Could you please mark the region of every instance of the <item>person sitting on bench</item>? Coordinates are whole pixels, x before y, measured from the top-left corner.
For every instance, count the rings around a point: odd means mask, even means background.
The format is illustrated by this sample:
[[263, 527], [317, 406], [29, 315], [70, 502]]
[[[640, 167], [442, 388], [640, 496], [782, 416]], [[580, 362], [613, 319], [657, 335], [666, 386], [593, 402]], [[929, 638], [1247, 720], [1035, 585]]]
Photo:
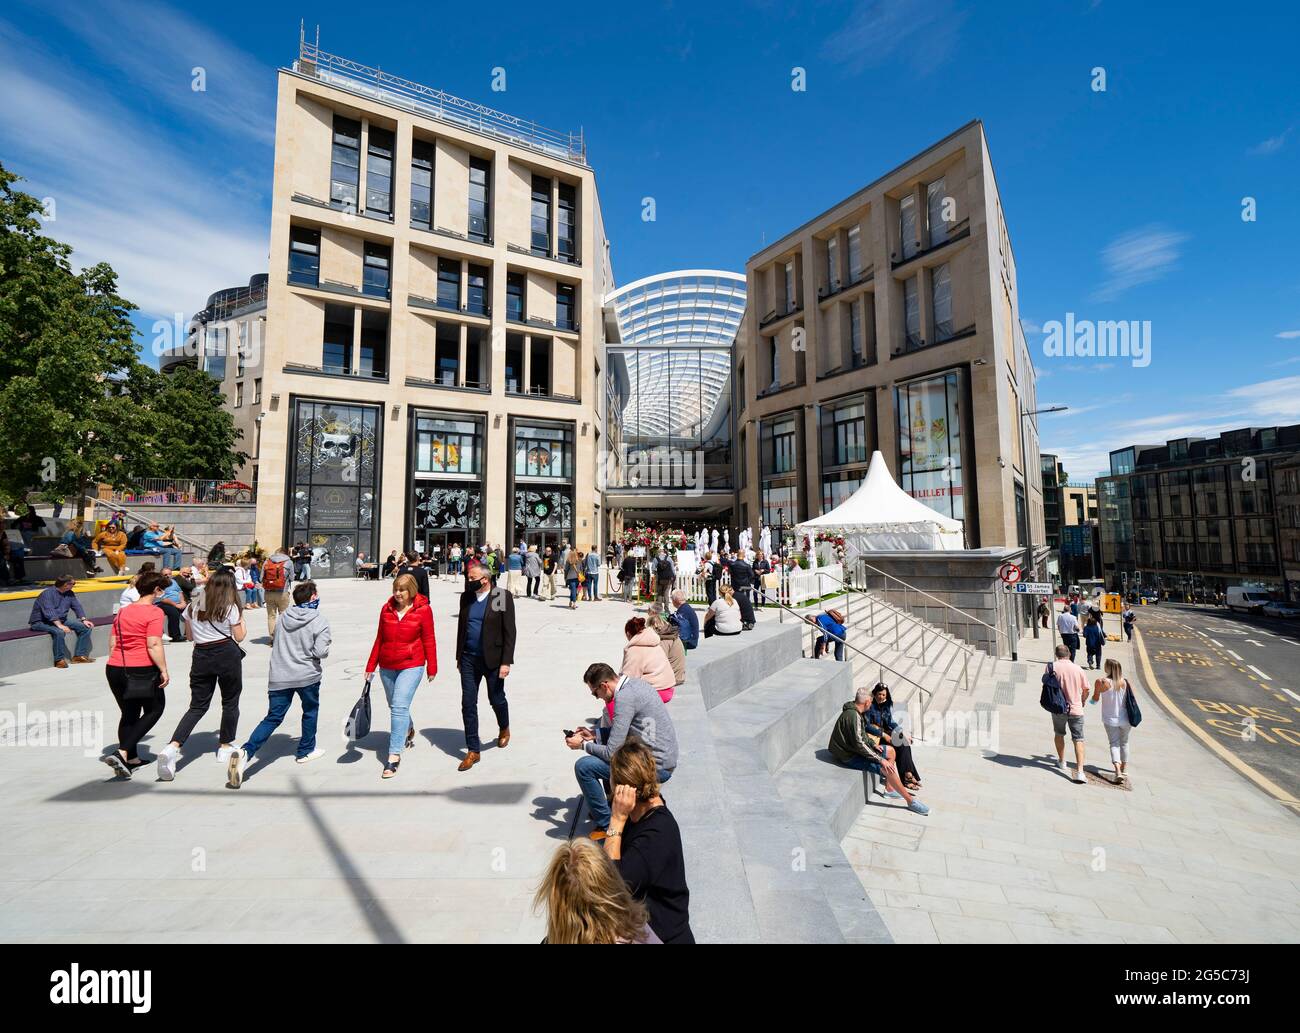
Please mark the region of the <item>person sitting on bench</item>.
[[[68, 668], [65, 635], [71, 631], [77, 636], [73, 663], [90, 663], [94, 661], [90, 656], [94, 623], [88, 619], [79, 601], [74, 594], [76, 579], [65, 574], [56, 578], [54, 585], [43, 590], [34, 601], [29, 617], [29, 630], [50, 634], [52, 641], [54, 668]], [[67, 621], [69, 611], [76, 615], [76, 620]]]
[[855, 699], [844, 704], [842, 711], [833, 728], [828, 748], [835, 760], [846, 766], [866, 771], [883, 778], [889, 791], [883, 795], [893, 798], [903, 797], [909, 810], [922, 815], [929, 814], [929, 808], [915, 799], [901, 781], [895, 761], [895, 751], [881, 740], [882, 730], [877, 726], [867, 724], [865, 714], [872, 701], [872, 690], [864, 686], [856, 690]]

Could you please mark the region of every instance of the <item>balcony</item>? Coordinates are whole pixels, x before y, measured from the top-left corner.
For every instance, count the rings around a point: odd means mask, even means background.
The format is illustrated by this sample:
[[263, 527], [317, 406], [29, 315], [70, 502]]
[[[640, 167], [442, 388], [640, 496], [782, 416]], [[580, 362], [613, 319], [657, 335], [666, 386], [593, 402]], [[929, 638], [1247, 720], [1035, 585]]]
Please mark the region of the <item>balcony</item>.
[[759, 328], [764, 329], [787, 318], [798, 314], [802, 312], [803, 308], [802, 304], [796, 303], [781, 310], [772, 310], [762, 317], [759, 323]]
[[966, 238], [970, 235], [969, 217], [953, 225], [945, 240], [903, 258], [898, 258], [895, 254], [891, 254], [891, 269], [895, 270], [939, 251], [951, 244]]
[[449, 383], [448, 378], [438, 379], [431, 379], [407, 375], [405, 379], [406, 387], [474, 392], [483, 394], [490, 393], [490, 383], [466, 379], [463, 383], [457, 384], [452, 377]]
[[825, 302], [858, 286], [872, 281], [874, 277], [874, 270], [872, 266], [860, 271], [857, 278], [844, 281], [835, 280], [818, 288], [818, 302]]
[[426, 310], [448, 312], [455, 314], [482, 317], [491, 317], [491, 306], [486, 304], [478, 305], [465, 304], [460, 305], [447, 300], [429, 298], [413, 294], [408, 294], [407, 302], [409, 306]]
[[388, 371], [378, 371], [374, 370], [353, 372], [340, 366], [328, 366], [291, 362], [286, 362], [282, 371], [287, 374], [294, 374], [348, 379], [379, 383], [388, 383]]
[[966, 338], [974, 336], [976, 332], [975, 323], [967, 327], [928, 342], [923, 338], [910, 334], [906, 335], [902, 344], [895, 347], [891, 350], [891, 357], [898, 357]]
[[509, 242], [507, 242], [507, 250], [513, 253], [568, 265], [580, 267], [582, 263], [576, 256], [555, 255], [528, 247]]

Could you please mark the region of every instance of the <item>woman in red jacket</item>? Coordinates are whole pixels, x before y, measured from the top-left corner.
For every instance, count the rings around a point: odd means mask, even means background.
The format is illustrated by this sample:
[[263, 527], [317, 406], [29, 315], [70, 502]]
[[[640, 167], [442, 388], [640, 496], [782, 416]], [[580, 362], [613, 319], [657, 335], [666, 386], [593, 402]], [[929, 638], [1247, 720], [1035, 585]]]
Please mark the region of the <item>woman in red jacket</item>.
[[390, 709], [390, 731], [389, 750], [382, 777], [391, 778], [398, 770], [401, 750], [414, 746], [415, 730], [410, 714], [410, 706], [420, 682], [420, 668], [427, 668], [427, 678], [431, 683], [437, 673], [436, 647], [432, 612], [427, 599], [419, 593], [416, 579], [407, 573], [395, 578], [393, 596], [382, 608], [376, 638], [366, 668], [367, 686], [378, 668]]

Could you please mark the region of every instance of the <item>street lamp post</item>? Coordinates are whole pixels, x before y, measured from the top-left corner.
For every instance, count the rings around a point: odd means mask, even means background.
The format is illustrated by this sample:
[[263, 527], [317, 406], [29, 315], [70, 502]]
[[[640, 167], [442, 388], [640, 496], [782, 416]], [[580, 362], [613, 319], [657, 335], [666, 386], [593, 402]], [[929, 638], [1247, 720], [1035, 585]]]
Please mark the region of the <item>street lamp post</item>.
[[[1031, 580], [1038, 581], [1033, 550], [1032, 516], [1029, 511], [1029, 479], [1028, 460], [1025, 436], [1025, 419], [1034, 415], [1067, 411], [1069, 406], [1058, 405], [1030, 411], [1021, 410], [1019, 427], [1023, 476], [1025, 480], [1025, 536], [1026, 540], [1025, 555], [1025, 567], [1030, 572]], [[1031, 615], [1031, 623], [1035, 640], [1039, 638], [1039, 623], [1035, 615]]]

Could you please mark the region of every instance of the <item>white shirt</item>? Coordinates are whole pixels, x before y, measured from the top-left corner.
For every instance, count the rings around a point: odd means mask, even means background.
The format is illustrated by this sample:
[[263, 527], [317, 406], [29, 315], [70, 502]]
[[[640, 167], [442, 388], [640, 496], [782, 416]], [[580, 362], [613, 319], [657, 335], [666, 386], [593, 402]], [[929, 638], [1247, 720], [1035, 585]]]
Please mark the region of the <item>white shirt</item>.
[[139, 601], [140, 597], [138, 590], [133, 584], [129, 584], [121, 593], [117, 604], [114, 608], [115, 615], [122, 608], [135, 602]]
[[1063, 635], [1072, 634], [1078, 634], [1080, 629], [1078, 620], [1070, 613], [1067, 611], [1057, 616], [1057, 626], [1059, 633]]
[[1102, 713], [1103, 724], [1107, 726], [1129, 726], [1129, 722], [1126, 708], [1124, 704], [1127, 692], [1127, 679], [1121, 679], [1120, 687], [1116, 688], [1110, 679], [1101, 679], [1111, 686], [1101, 694], [1100, 702]]
[[234, 575], [237, 588], [241, 589], [246, 589], [251, 583], [251, 575], [248, 569], [237, 565], [234, 569]]
[[714, 614], [713, 624], [716, 632], [722, 634], [727, 634], [742, 631], [742, 621], [739, 604], [734, 603], [729, 606], [723, 597], [719, 597], [708, 609]]
[[241, 609], [236, 604], [230, 607], [224, 620], [206, 621], [199, 618], [199, 607], [196, 600], [186, 609], [185, 618], [190, 625], [192, 641], [197, 644], [223, 641], [227, 638], [233, 638], [233, 626], [242, 622]]

